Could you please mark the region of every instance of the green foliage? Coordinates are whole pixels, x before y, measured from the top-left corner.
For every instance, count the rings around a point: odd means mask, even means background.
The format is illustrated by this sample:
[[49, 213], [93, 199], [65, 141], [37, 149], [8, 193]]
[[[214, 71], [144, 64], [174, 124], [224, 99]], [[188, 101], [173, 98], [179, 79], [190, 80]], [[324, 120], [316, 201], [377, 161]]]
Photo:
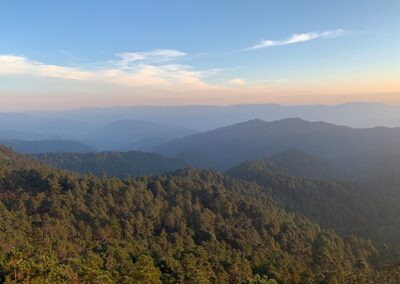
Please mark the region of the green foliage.
[[132, 276], [134, 280], [136, 283], [161, 284], [162, 283], [160, 279], [161, 278], [161, 274], [158, 268], [154, 266], [154, 262], [152, 258], [149, 256], [143, 255], [138, 257], [133, 266], [132, 272]]
[[29, 161], [15, 165], [0, 159], [0, 278], [3, 282], [42, 283], [256, 283], [363, 283], [384, 280], [391, 281], [394, 269], [389, 273], [379, 269], [375, 264], [377, 256], [376, 250], [371, 242], [352, 237], [343, 239], [331, 230], [325, 230], [301, 215], [287, 212], [276, 203], [268, 192], [256, 184], [240, 181], [212, 171], [182, 170], [166, 176], [120, 180], [96, 177], [91, 175], [78, 175], [44, 167]]

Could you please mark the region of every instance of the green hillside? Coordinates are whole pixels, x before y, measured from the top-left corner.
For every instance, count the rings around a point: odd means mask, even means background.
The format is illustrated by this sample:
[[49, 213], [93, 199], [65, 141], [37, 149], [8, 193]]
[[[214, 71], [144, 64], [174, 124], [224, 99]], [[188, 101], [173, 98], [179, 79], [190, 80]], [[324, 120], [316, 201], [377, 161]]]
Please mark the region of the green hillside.
[[342, 238], [332, 231], [323, 229], [300, 215], [288, 212], [278, 206], [268, 193], [256, 184], [239, 181], [212, 171], [182, 170], [166, 176], [122, 180], [101, 178], [90, 175], [82, 176], [44, 167], [28, 161], [29, 167], [13, 166], [9, 159], [24, 159], [3, 149], [0, 161], [0, 278], [4, 282], [43, 283], [263, 283], [272, 283], [265, 279], [274, 279], [280, 283], [368, 283], [372, 281], [385, 281], [393, 275], [379, 270], [380, 256], [371, 241], [363, 241], [353, 236]]

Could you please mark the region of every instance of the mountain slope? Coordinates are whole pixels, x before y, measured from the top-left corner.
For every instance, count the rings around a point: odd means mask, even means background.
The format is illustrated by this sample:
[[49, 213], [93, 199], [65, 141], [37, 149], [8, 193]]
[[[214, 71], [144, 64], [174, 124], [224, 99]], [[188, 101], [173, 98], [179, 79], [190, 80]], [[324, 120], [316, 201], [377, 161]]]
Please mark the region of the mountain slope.
[[161, 174], [185, 167], [187, 164], [184, 163], [177, 159], [167, 158], [157, 154], [133, 151], [128, 152], [111, 152], [89, 153], [62, 153], [58, 154], [48, 153], [33, 156], [40, 161], [48, 165], [68, 170], [70, 170], [82, 173], [92, 173], [98, 175], [104, 174], [111, 177], [118, 177], [122, 178]]
[[103, 127], [97, 129], [89, 134], [85, 139], [97, 148], [104, 150], [121, 150], [125, 151], [136, 150], [147, 150], [155, 146], [168, 141], [172, 139], [182, 137], [194, 133], [194, 131], [190, 129], [177, 126], [161, 124], [138, 120], [127, 120], [119, 120]]
[[[392, 154], [394, 155], [384, 156], [364, 165], [359, 167], [358, 170], [353, 173], [354, 178], [358, 180], [361, 183], [370, 188], [380, 188], [383, 193], [387, 194], [391, 191], [400, 195], [400, 154]], [[397, 197], [393, 200], [396, 201]]]
[[368, 191], [357, 184], [316, 179], [291, 177], [284, 173], [268, 160], [248, 161], [232, 168], [226, 173], [231, 176], [243, 180], [254, 182], [261, 186], [273, 196], [285, 209], [302, 214], [325, 228], [330, 228], [344, 235], [354, 234], [360, 237], [374, 239], [379, 243], [381, 248], [390, 242], [396, 249], [400, 249], [400, 243], [397, 237], [400, 231], [400, 224], [398, 218], [400, 207], [384, 196], [377, 190]]
[[318, 157], [296, 149], [293, 149], [274, 154], [268, 157], [267, 159], [284, 170], [288, 174], [292, 176], [301, 177], [319, 178], [332, 179], [340, 179], [347, 178], [346, 174], [342, 172], [338, 169], [334, 167], [329, 163], [322, 159]]
[[206, 158], [203, 153], [195, 151], [185, 151], [174, 157], [174, 158], [178, 160], [185, 165], [188, 166], [196, 168], [215, 168], [215, 167], [212, 161]]
[[371, 243], [353, 237], [342, 239], [331, 231], [326, 231], [298, 214], [291, 214], [278, 207], [268, 194], [257, 185], [236, 180], [211, 171], [182, 170], [168, 176], [127, 180], [97, 178], [93, 176], [79, 176], [52, 169], [40, 168], [21, 169], [5, 166], [0, 162], [0, 244], [0, 275], [5, 282], [36, 282], [101, 283], [126, 282], [158, 283], [163, 282], [204, 283], [211, 280], [220, 283], [235, 283], [250, 282], [259, 275], [275, 279], [281, 283], [353, 282], [364, 283], [371, 279], [384, 280], [392, 274], [384, 275], [374, 267], [379, 256]]
[[55, 140], [36, 140], [30, 141], [11, 139], [13, 140], [0, 140], [0, 144], [5, 145], [20, 153], [44, 153], [48, 152], [50, 153], [71, 152], [75, 152], [79, 153], [86, 152], [94, 152], [97, 150], [80, 142], [69, 140], [63, 140], [59, 139]]
[[159, 153], [173, 156], [188, 150], [198, 151], [204, 154], [206, 158], [214, 162], [217, 168], [226, 169], [243, 161], [265, 158], [273, 154], [294, 148], [321, 157], [335, 166], [344, 170], [356, 167], [361, 163], [382, 156], [400, 152], [400, 128], [386, 128], [356, 129], [343, 126], [338, 126], [322, 122], [309, 122], [299, 119], [285, 119], [280, 121], [268, 122], [260, 120], [253, 120], [186, 137], [167, 142], [154, 150]]
[[16, 169], [21, 169], [38, 168], [42, 166], [39, 162], [31, 159], [29, 159], [25, 156], [18, 154], [9, 148], [5, 146], [0, 144], [0, 165], [5, 169], [7, 168], [15, 170]]

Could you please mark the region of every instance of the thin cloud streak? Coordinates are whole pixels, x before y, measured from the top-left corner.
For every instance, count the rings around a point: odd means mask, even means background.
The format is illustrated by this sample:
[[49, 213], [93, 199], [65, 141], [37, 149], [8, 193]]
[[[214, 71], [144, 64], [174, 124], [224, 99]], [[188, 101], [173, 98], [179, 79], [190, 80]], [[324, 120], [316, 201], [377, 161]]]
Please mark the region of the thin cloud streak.
[[132, 68], [131, 64], [135, 64], [138, 62], [147, 62], [160, 63], [169, 61], [177, 58], [186, 56], [187, 54], [181, 51], [170, 49], [156, 49], [156, 50], [141, 52], [130, 52], [118, 53], [115, 55], [121, 59], [115, 62], [117, 66], [121, 68], [126, 69]]
[[251, 47], [244, 49], [247, 51], [271, 47], [286, 45], [294, 44], [298, 43], [305, 42], [320, 38], [325, 39], [329, 39], [339, 37], [341, 36], [346, 32], [342, 29], [335, 29], [337, 30], [333, 30], [321, 32], [311, 32], [299, 34], [294, 34], [290, 37], [284, 40], [264, 40], [257, 44]]

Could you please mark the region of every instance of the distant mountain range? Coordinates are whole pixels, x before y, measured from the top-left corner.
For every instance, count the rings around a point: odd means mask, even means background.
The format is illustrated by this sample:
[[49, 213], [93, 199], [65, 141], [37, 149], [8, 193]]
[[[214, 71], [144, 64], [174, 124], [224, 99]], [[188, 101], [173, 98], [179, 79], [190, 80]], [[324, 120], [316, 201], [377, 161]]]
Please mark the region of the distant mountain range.
[[366, 162], [385, 156], [400, 152], [400, 128], [386, 128], [382, 127], [363, 129], [356, 129], [344, 126], [339, 126], [323, 122], [310, 122], [295, 118], [269, 122], [257, 119], [244, 122], [202, 133], [189, 136], [171, 141], [156, 148], [155, 151], [166, 156], [174, 156], [187, 151], [194, 151], [202, 153], [205, 158], [212, 161], [213, 165], [220, 169], [226, 169], [243, 161], [264, 159], [276, 153], [293, 149], [297, 149], [319, 157], [341, 169], [354, 171], [361, 167], [364, 167]]
[[0, 139], [8, 140], [12, 139], [23, 140], [51, 140], [62, 139], [62, 137], [56, 135], [52, 136], [48, 136], [43, 134], [31, 131], [27, 131], [9, 130], [1, 130], [0, 133]]
[[260, 119], [268, 121], [279, 120], [290, 117], [296, 117], [310, 121], [323, 121], [339, 125], [346, 125], [352, 127], [362, 127], [360, 128], [380, 126], [395, 127], [400, 126], [400, 106], [394, 106], [377, 103], [357, 102], [338, 105], [289, 105], [267, 104], [249, 104], [225, 106], [196, 105], [186, 106], [141, 106], [123, 107], [91, 108], [77, 109], [68, 111], [56, 112], [33, 112], [24, 114], [36, 118], [47, 119], [52, 117], [69, 121], [79, 121], [96, 128], [106, 125], [118, 120], [124, 120], [128, 119], [141, 120], [157, 123], [175, 125], [201, 131], [209, 130], [220, 127], [252, 119]]
[[85, 139], [87, 143], [101, 150], [117, 150], [121, 151], [142, 150], [148, 150], [155, 146], [166, 142], [172, 139], [181, 137], [195, 133], [195, 131], [187, 128], [171, 125], [161, 124], [138, 120], [127, 119], [125, 120], [119, 120], [90, 132]]
[[326, 105], [310, 105], [288, 106], [272, 104], [220, 106], [142, 106], [78, 109], [68, 111], [50, 112], [39, 111], [22, 113], [0, 113], [0, 139], [7, 140], [71, 140], [81, 142], [99, 150], [128, 151], [135, 150], [150, 151], [173, 139], [180, 138], [196, 133], [205, 132], [250, 120], [259, 119], [266, 121], [273, 121], [294, 117], [313, 122], [323, 121], [334, 124], [358, 128], [366, 128], [379, 126], [392, 127], [400, 127], [400, 107], [373, 103], [349, 103], [341, 105], [330, 106]]
[[[84, 122], [74, 118], [68, 119], [61, 116], [57, 113], [53, 113], [46, 115], [40, 112], [30, 113], [31, 114], [23, 113], [0, 113], [0, 131], [11, 132], [23, 132], [31, 135], [26, 135], [23, 139], [34, 140], [39, 135], [45, 137], [55, 137], [53, 136], [61, 137], [65, 139], [73, 139], [77, 137], [82, 137], [88, 130], [91, 126]], [[4, 138], [12, 139], [15, 133], [12, 135]]]
[[[319, 169], [318, 173], [313, 170], [314, 177], [322, 177], [326, 178], [341, 176], [345, 173], [354, 176], [373, 169], [375, 164], [381, 163], [388, 157], [400, 154], [400, 128], [392, 128], [380, 127], [357, 129], [323, 122], [310, 122], [295, 117], [281, 120], [269, 122], [258, 119], [243, 122], [205, 132], [197, 133], [193, 130], [182, 127], [144, 121], [128, 120], [117, 121], [106, 126], [88, 131], [83, 139], [64, 139], [60, 137], [56, 139], [39, 139], [43, 136], [36, 132], [10, 131], [0, 131], [10, 136], [28, 138], [32, 139], [0, 139], [0, 143], [12, 147], [15, 151], [23, 153], [64, 152], [93, 152], [104, 149], [109, 150], [123, 151], [140, 150], [157, 153], [170, 158], [178, 158], [183, 164], [202, 168], [227, 169], [246, 160], [260, 160], [268, 158], [280, 167], [285, 168], [288, 173], [295, 176], [307, 176], [309, 169]], [[304, 163], [299, 167], [298, 162]]]

